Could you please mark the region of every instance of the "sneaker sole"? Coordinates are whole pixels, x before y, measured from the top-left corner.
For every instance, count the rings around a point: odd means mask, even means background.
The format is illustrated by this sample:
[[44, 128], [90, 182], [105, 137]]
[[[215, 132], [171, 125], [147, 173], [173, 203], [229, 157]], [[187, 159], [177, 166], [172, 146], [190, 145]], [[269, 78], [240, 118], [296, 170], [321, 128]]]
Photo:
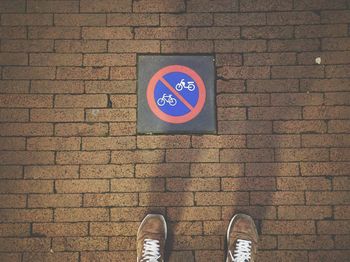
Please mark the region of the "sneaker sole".
[[165, 235], [165, 241], [167, 238], [167, 224], [165, 219], [163, 215], [157, 214], [148, 214], [142, 221], [138, 229], [137, 235], [138, 233], [139, 235], [139, 232], [142, 226], [146, 220], [147, 218], [152, 217], [156, 217], [160, 218], [163, 222]]

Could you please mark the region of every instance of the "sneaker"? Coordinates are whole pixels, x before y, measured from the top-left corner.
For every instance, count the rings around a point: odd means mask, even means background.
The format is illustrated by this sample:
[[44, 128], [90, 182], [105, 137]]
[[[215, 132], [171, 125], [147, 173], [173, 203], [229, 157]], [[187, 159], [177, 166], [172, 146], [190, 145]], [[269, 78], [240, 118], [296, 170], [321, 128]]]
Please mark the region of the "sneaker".
[[236, 214], [231, 220], [227, 232], [227, 246], [228, 250], [227, 255], [226, 262], [252, 262], [256, 261], [257, 244], [258, 240], [258, 234], [253, 220], [250, 216], [242, 214]]
[[149, 214], [142, 221], [137, 233], [137, 262], [164, 262], [164, 254], [165, 244], [167, 236], [167, 227], [165, 219], [162, 215], [153, 214]]

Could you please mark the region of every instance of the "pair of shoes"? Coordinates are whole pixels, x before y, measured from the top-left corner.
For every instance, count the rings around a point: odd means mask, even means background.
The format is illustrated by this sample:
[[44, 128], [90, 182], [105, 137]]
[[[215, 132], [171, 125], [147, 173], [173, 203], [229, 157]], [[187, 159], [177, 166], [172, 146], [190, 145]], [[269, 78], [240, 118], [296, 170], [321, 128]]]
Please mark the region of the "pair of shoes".
[[[253, 219], [250, 216], [242, 214], [236, 214], [231, 220], [227, 232], [227, 250], [226, 262], [254, 262], [256, 258], [258, 235]], [[167, 227], [165, 219], [162, 215], [153, 214], [149, 214], [142, 221], [137, 233], [137, 262], [164, 262], [164, 256], [165, 244], [167, 236]]]

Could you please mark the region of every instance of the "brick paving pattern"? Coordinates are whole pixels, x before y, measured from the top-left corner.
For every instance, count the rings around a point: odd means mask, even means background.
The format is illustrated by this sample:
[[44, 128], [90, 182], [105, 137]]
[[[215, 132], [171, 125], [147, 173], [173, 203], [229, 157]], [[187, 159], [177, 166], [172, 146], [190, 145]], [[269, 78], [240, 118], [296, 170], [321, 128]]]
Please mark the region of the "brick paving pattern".
[[[171, 234], [168, 246], [171, 261], [223, 261], [225, 244], [224, 237], [229, 219], [237, 212], [249, 213], [256, 220], [260, 231], [259, 261], [349, 261], [350, 257], [350, 40], [349, 31], [350, 3], [346, 0], [49, 0], [0, 0], [0, 62], [1, 66], [0, 97], [0, 261], [10, 262], [15, 261], [136, 261], [135, 236], [140, 220], [149, 212], [162, 212], [168, 220]], [[216, 71], [218, 131], [216, 135], [136, 135], [136, 56], [144, 53], [161, 54], [215, 54]], [[321, 64], [314, 62], [317, 57], [321, 58]]]

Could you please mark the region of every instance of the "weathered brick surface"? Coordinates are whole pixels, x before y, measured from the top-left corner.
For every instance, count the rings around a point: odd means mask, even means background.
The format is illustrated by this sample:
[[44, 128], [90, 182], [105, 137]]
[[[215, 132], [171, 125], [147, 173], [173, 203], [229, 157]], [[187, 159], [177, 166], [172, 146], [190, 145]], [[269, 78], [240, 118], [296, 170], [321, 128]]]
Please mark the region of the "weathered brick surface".
[[[0, 261], [53, 261], [136, 261], [135, 243], [138, 224], [148, 212], [164, 213], [169, 223], [172, 251], [169, 262], [224, 261], [224, 236], [229, 220], [235, 213], [242, 212], [251, 215], [260, 225], [258, 261], [347, 261], [349, 257], [350, 183], [350, 71], [349, 2], [345, 0], [47, 0], [0, 0]], [[213, 54], [216, 73], [217, 134], [137, 135], [137, 57], [141, 54]], [[316, 63], [316, 57], [321, 57], [321, 64]]]

